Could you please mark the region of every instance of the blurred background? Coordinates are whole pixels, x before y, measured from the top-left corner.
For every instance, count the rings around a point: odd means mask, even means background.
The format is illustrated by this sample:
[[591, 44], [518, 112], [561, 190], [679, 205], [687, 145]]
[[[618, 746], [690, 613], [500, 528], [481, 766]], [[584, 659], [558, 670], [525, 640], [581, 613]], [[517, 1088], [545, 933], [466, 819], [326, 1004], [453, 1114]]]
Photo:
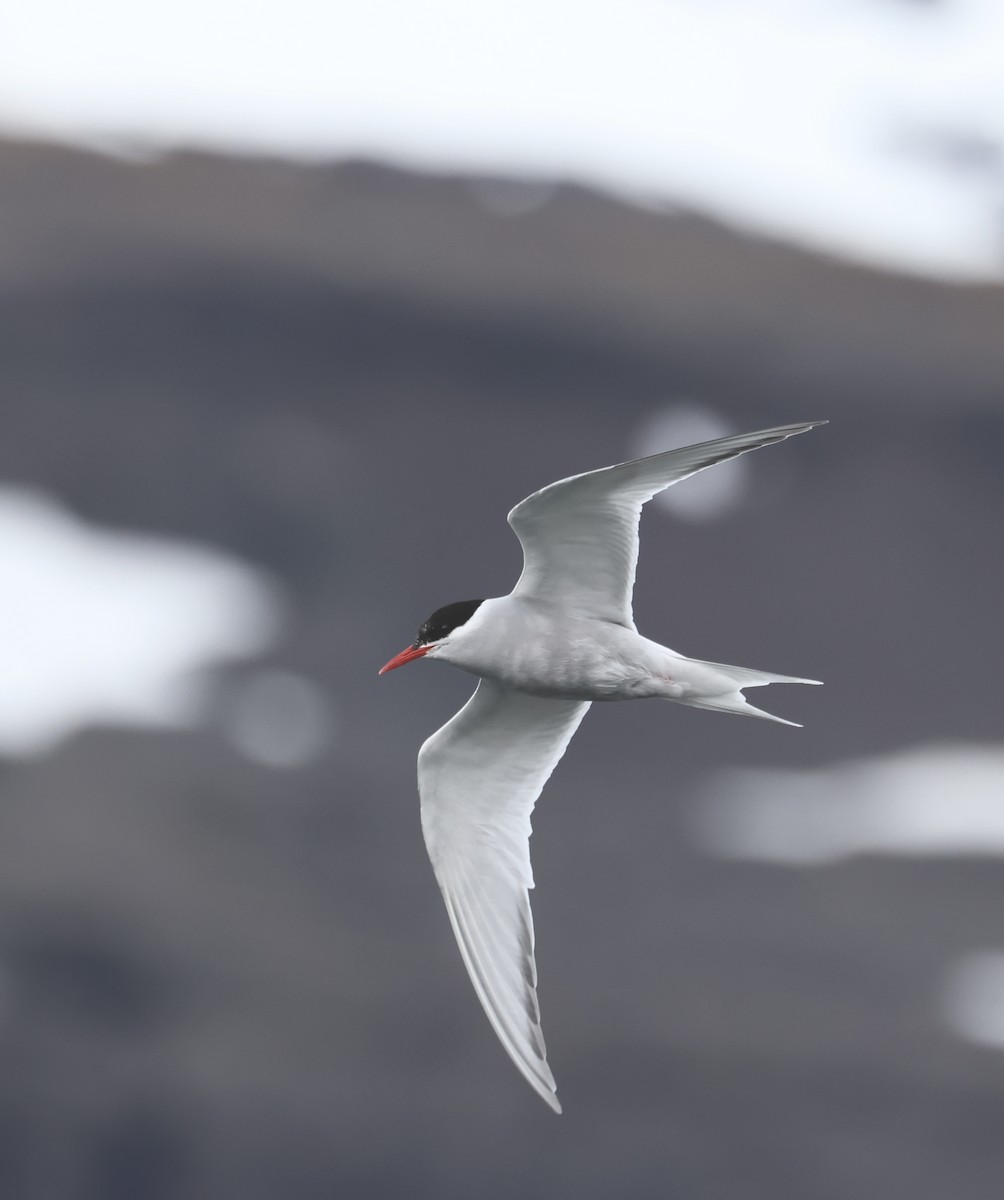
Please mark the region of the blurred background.
[[[168, 9], [105, 0], [12, 3], [0, 15], [0, 1163], [3, 1200], [162, 1200], [420, 1196], [979, 1200], [999, 1196], [1004, 1169], [1004, 736], [1000, 693], [1004, 572], [1004, 10], [993, 0], [606, 0], [503, 5], [177, 2]], [[635, 609], [640, 629], [686, 655], [825, 679], [825, 689], [773, 689], [766, 705], [804, 730], [659, 704], [594, 706], [534, 815], [535, 910], [544, 1028], [565, 1114], [551, 1115], [503, 1055], [468, 984], [422, 844], [414, 777], [417, 746], [467, 699], [472, 681], [435, 665], [376, 677], [434, 607], [510, 590], [521, 560], [504, 514], [528, 492], [565, 475], [724, 433], [825, 417], [830, 425], [675, 488], [646, 512]]]

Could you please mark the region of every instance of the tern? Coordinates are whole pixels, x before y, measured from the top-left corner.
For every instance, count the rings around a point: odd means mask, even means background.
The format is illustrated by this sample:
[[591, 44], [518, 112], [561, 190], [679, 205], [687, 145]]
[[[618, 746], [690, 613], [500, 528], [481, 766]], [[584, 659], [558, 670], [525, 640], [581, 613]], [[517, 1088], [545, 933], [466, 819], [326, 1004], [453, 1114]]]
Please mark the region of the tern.
[[561, 1112], [541, 1030], [529, 889], [534, 886], [528, 846], [533, 806], [592, 702], [658, 697], [697, 707], [796, 724], [749, 705], [742, 689], [776, 683], [820, 682], [689, 658], [640, 635], [633, 621], [632, 604], [642, 506], [654, 495], [704, 469], [826, 423], [818, 420], [722, 438], [562, 479], [530, 495], [507, 515], [523, 549], [524, 567], [514, 590], [504, 598], [462, 601], [437, 609], [421, 626], [415, 641], [381, 668], [380, 675], [421, 658], [441, 660], [479, 677], [476, 690], [465, 706], [422, 745], [417, 759], [421, 822], [426, 846], [467, 971], [495, 1033], [521, 1073], [554, 1111]]

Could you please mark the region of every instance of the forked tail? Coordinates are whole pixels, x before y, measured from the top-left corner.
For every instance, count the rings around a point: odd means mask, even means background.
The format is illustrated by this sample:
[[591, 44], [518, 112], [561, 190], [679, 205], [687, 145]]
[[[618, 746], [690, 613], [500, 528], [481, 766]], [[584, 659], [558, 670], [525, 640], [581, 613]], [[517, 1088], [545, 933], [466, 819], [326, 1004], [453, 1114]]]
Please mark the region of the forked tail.
[[734, 690], [725, 691], [721, 694], [687, 697], [683, 702], [696, 707], [758, 717], [800, 728], [800, 724], [777, 716], [750, 704], [743, 694], [741, 689], [779, 683], [821, 685], [821, 681], [790, 676], [711, 662], [699, 662], [701, 666], [706, 667], [725, 677], [734, 684]]

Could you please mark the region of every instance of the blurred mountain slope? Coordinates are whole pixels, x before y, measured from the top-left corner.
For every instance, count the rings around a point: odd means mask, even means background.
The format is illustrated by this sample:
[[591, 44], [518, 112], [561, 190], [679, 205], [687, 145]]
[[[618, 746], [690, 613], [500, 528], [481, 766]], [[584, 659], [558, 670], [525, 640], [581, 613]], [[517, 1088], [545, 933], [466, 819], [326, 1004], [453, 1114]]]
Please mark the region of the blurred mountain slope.
[[[191, 153], [145, 162], [125, 162], [50, 146], [7, 142], [0, 147], [5, 242], [0, 249], [0, 287], [13, 290], [178, 279], [196, 268], [324, 285], [391, 298], [440, 314], [456, 310], [495, 321], [508, 319], [601, 337], [634, 353], [676, 357], [712, 373], [721, 359], [755, 368], [766, 386], [785, 389], [809, 382], [848, 402], [889, 403], [891, 395], [911, 412], [954, 404], [1000, 407], [1004, 294], [992, 285], [956, 287], [854, 267], [775, 243], [746, 238], [709, 219], [682, 211], [647, 211], [574, 186], [414, 175], [363, 161], [312, 167], [271, 160], [227, 160]], [[877, 384], [869, 397], [845, 395], [840, 386], [868, 374]]]

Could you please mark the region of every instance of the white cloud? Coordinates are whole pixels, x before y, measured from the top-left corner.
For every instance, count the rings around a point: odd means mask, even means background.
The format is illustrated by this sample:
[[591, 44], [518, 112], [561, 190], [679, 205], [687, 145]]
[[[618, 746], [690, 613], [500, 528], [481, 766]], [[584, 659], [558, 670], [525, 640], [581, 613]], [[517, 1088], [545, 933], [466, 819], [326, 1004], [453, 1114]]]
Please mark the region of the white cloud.
[[254, 655], [272, 640], [279, 622], [276, 594], [262, 574], [224, 554], [195, 545], [97, 529], [80, 521], [42, 494], [0, 488], [0, 612], [3, 618], [3, 667], [0, 671], [0, 753], [21, 754], [40, 753], [81, 726], [94, 722], [154, 725], [183, 725], [199, 719], [202, 696], [199, 673], [216, 660]]
[[853, 761], [811, 771], [744, 768], [711, 773], [703, 782], [690, 810], [696, 841], [717, 855], [804, 866], [818, 866], [859, 854], [912, 855], [1004, 855], [1004, 747], [925, 746], [881, 758]]

